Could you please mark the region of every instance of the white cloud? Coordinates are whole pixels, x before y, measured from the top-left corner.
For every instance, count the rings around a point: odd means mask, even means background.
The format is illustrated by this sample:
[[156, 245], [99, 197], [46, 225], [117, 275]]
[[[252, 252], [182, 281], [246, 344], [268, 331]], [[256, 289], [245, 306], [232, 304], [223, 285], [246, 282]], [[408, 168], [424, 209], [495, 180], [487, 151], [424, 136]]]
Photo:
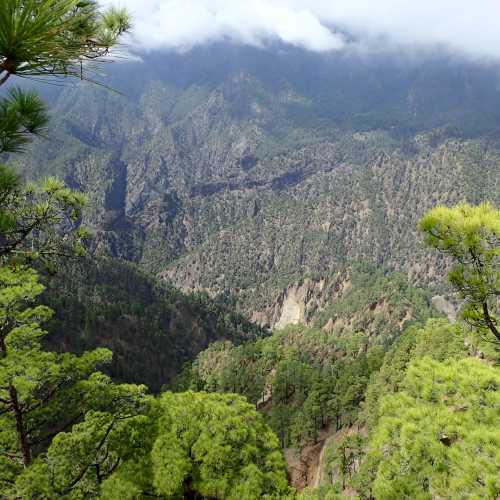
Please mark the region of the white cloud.
[[397, 44], [417, 46], [430, 46], [438, 44], [473, 57], [500, 58], [500, 0], [256, 0], [104, 0], [106, 4], [115, 3], [128, 7], [134, 18], [132, 44], [143, 49], [171, 48], [184, 49], [200, 44], [226, 39], [254, 45], [262, 45], [273, 39], [315, 51], [327, 51], [341, 48], [347, 43], [342, 36], [332, 31], [331, 26], [342, 27], [372, 42], [380, 37]]

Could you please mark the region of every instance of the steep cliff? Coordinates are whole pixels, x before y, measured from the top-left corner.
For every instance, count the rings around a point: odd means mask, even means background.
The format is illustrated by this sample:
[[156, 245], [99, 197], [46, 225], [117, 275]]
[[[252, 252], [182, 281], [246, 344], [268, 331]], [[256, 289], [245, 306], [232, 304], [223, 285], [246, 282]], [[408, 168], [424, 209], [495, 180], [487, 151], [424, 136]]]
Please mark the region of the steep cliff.
[[197, 49], [185, 54], [150, 54], [140, 63], [117, 64], [111, 71], [111, 84], [123, 92], [119, 95], [92, 88], [66, 88], [54, 96], [55, 118], [47, 140], [36, 144], [28, 161], [23, 160], [24, 171], [31, 177], [54, 173], [91, 195], [86, 219], [94, 233], [92, 248], [134, 262], [186, 292], [205, 290], [213, 297], [220, 295], [246, 314], [269, 326], [302, 320], [305, 313], [294, 306], [293, 294], [310, 292], [296, 288], [306, 278], [318, 284], [354, 261], [363, 260], [404, 272], [414, 283], [435, 283], [443, 264], [423, 247], [415, 228], [422, 213], [437, 203], [488, 200], [500, 202], [500, 148], [496, 133], [500, 117], [500, 95], [495, 68], [475, 65], [447, 56], [433, 56], [410, 62], [378, 55], [371, 61], [360, 56], [336, 54], [314, 55], [291, 49], [271, 51], [222, 45]]

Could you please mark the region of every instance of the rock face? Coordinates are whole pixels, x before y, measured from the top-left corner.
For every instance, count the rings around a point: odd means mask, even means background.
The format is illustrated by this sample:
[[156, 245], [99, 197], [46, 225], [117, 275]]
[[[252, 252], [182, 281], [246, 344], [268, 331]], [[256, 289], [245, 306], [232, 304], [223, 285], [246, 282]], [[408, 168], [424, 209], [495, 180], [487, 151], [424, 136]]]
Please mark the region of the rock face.
[[93, 248], [135, 262], [185, 291], [207, 290], [212, 296], [222, 295], [261, 323], [280, 326], [308, 319], [312, 291], [303, 279], [329, 276], [356, 259], [403, 271], [416, 283], [438, 282], [444, 264], [424, 248], [415, 227], [424, 212], [438, 203], [452, 204], [462, 200], [500, 202], [500, 146], [491, 133], [500, 121], [500, 95], [495, 86], [496, 72], [459, 62], [459, 76], [440, 61], [428, 59], [404, 70], [386, 59], [370, 63], [337, 55], [321, 56], [289, 51], [276, 52], [221, 46], [179, 54], [150, 55], [140, 68], [133, 63], [114, 67], [110, 84], [123, 92], [122, 96], [92, 88], [65, 89], [54, 102], [54, 118], [48, 140], [35, 145], [31, 157], [22, 157], [27, 176], [57, 174], [73, 186], [88, 192], [91, 199], [86, 218], [94, 233]]
[[367, 264], [357, 264], [322, 278], [307, 278], [288, 286], [277, 295], [275, 300], [263, 311], [253, 313], [252, 321], [266, 328], [279, 329], [298, 324], [319, 328], [328, 333], [342, 336], [364, 332], [370, 337], [376, 337], [389, 339], [403, 330], [411, 321], [423, 319], [440, 311], [434, 303], [429, 292], [415, 287], [400, 273], [395, 273]]
[[295, 325], [300, 323], [304, 323], [305, 318], [304, 315], [305, 312], [304, 297], [300, 295], [297, 295], [296, 291], [292, 289], [288, 293], [282, 306], [281, 315], [279, 320], [276, 324], [275, 327], [279, 329], [291, 325]]
[[432, 297], [432, 304], [438, 311], [446, 316], [450, 322], [454, 323], [457, 319], [460, 307], [456, 299], [457, 298], [440, 295], [435, 295], [437, 296]]
[[279, 317], [273, 328], [279, 329], [290, 325], [305, 324], [309, 324], [309, 312], [313, 309], [317, 309], [322, 299], [322, 293], [325, 287], [326, 281], [325, 279], [315, 281], [310, 279], [305, 279], [302, 283], [289, 286], [283, 293], [275, 307], [274, 318]]

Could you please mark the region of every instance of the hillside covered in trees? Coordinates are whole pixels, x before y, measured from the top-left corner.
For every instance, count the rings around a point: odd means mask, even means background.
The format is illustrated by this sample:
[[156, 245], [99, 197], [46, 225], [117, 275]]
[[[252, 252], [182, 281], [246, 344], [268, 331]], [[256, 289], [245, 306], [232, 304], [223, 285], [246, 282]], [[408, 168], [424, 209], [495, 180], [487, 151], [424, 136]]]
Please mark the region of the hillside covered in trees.
[[59, 90], [43, 87], [53, 111], [50, 129], [18, 163], [30, 180], [52, 174], [91, 197], [84, 217], [93, 234], [91, 249], [138, 263], [143, 269], [187, 292], [205, 290], [212, 295], [228, 295], [238, 309], [263, 326], [272, 327], [282, 319], [282, 294], [305, 278], [321, 280], [356, 261], [366, 261], [403, 272], [416, 285], [442, 283], [443, 262], [423, 246], [415, 228], [425, 212], [440, 203], [451, 205], [462, 201], [499, 203], [498, 93], [496, 67], [438, 54], [410, 60], [379, 54], [370, 59], [338, 53], [316, 54], [289, 48], [265, 49], [218, 44], [196, 48], [187, 53], [144, 54], [142, 62], [127, 61], [106, 67], [107, 83], [122, 95], [94, 86], [74, 84]]
[[[94, 0], [4, 0], [0, 5], [0, 499], [276, 499], [293, 500], [500, 499], [500, 169], [498, 65], [490, 59], [479, 61], [440, 48], [412, 55], [379, 50], [367, 56], [362, 50], [308, 50], [294, 43], [235, 43], [229, 39], [170, 50], [118, 51], [134, 41], [134, 11], [100, 5]], [[144, 36], [141, 15], [136, 36]], [[359, 36], [338, 30], [346, 40]]]
[[50, 333], [47, 339], [47, 345], [54, 350], [80, 352], [97, 347], [109, 347], [114, 354], [109, 374], [122, 381], [146, 383], [154, 391], [171, 382], [185, 362], [191, 361], [200, 351], [208, 347], [211, 342], [223, 339], [237, 343], [268, 335], [267, 331], [252, 323], [225, 304], [214, 301], [205, 293], [200, 292], [187, 295], [174, 288], [158, 282], [144, 274], [132, 264], [116, 260], [104, 259], [94, 260], [87, 259], [74, 262], [65, 262], [63, 268], [55, 275], [45, 277], [47, 289], [41, 300], [57, 312], [48, 325]]

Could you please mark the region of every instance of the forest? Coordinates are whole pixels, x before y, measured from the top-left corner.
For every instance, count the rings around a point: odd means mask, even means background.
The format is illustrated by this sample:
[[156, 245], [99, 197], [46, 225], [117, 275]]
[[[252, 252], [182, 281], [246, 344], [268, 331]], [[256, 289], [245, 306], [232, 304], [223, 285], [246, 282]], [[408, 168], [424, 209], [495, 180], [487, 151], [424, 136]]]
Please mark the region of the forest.
[[[333, 196], [312, 178], [327, 175], [339, 164], [378, 158], [372, 170], [380, 173], [389, 161], [379, 150], [385, 147], [400, 169], [415, 131], [402, 126], [397, 138], [376, 132], [355, 151], [356, 135], [386, 127], [383, 108], [362, 120], [355, 112], [336, 132], [339, 150], [321, 157], [319, 139], [308, 136], [326, 111], [319, 99], [306, 115], [293, 108], [288, 119], [305, 122], [299, 151], [276, 152], [276, 147], [291, 148], [296, 141], [297, 128], [280, 143], [274, 130], [259, 147], [260, 158], [245, 149], [237, 168], [261, 172], [259, 180], [240, 179], [188, 184], [141, 206], [125, 200], [139, 215], [133, 220], [119, 200], [128, 188], [119, 183], [123, 158], [112, 157], [80, 130], [73, 131], [76, 147], [46, 146], [56, 165], [33, 167], [62, 109], [44, 94], [44, 85], [74, 85], [77, 93], [86, 85], [116, 95], [100, 70], [134, 27], [133, 15], [121, 7], [102, 8], [95, 0], [2, 0], [0, 14], [0, 497], [7, 499], [327, 499], [499, 499], [500, 493], [500, 216], [494, 182], [473, 181], [469, 199], [451, 196], [448, 203], [426, 199], [424, 213], [405, 216], [403, 205], [389, 210], [400, 217], [397, 227], [387, 228], [381, 199], [366, 174], [353, 168], [351, 181], [372, 200], [356, 207], [382, 239], [390, 231], [389, 254], [395, 247], [400, 260], [394, 265], [381, 257], [384, 245], [372, 242], [348, 215], [340, 216], [341, 228], [308, 223], [318, 200]], [[114, 168], [113, 179], [99, 203], [99, 189], [86, 190], [80, 177], [87, 153], [95, 159], [85, 165], [102, 185], [108, 168]], [[470, 159], [476, 152], [493, 179], [499, 168], [488, 152], [454, 143], [452, 157]], [[263, 193], [246, 205], [231, 204], [249, 185]], [[268, 246], [280, 225], [290, 241], [286, 249]], [[303, 236], [289, 228], [280, 215], [292, 211]], [[449, 133], [439, 128], [437, 149], [448, 147]], [[247, 250], [244, 243], [260, 230], [266, 234]], [[179, 142], [185, 146], [189, 134], [176, 125]], [[432, 148], [427, 131], [421, 131], [422, 148]], [[412, 239], [395, 244], [403, 226]], [[206, 96], [198, 87], [189, 98], [201, 102]], [[323, 170], [317, 171], [311, 160], [318, 153]], [[183, 218], [199, 221], [183, 226], [171, 221]], [[175, 114], [192, 105], [178, 101]], [[78, 173], [63, 176], [62, 164]], [[276, 171], [264, 171], [263, 157]], [[354, 200], [341, 208], [352, 212]], [[153, 228], [150, 221], [169, 219]], [[199, 119], [189, 110], [186, 121]]]

